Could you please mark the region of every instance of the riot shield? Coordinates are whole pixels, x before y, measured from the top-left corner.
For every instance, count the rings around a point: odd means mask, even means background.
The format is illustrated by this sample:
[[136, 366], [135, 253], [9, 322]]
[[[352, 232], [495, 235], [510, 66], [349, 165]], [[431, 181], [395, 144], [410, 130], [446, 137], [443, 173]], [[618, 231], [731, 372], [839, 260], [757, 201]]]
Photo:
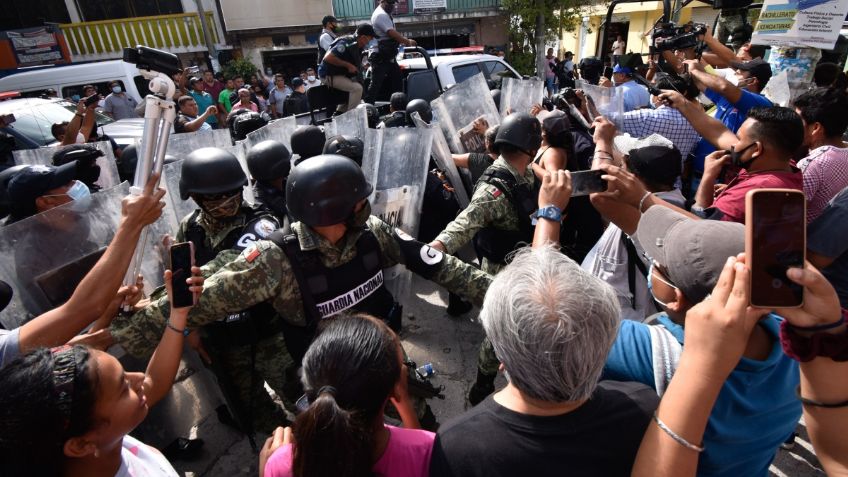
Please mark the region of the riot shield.
[[[413, 236], [417, 236], [423, 198], [424, 188], [433, 140], [431, 129], [419, 128], [390, 128], [377, 130], [367, 129], [366, 153], [363, 159], [363, 168], [369, 181], [375, 186], [370, 201], [373, 213], [391, 226], [400, 228]], [[387, 286], [398, 301], [403, 302], [410, 292], [411, 274], [402, 266], [398, 265], [384, 271]]]
[[172, 134], [169, 138], [166, 153], [179, 159], [181, 159], [193, 151], [205, 147], [214, 147], [225, 148], [232, 145], [232, 143], [228, 129], [216, 129], [218, 130], [201, 131], [189, 133]]
[[[500, 123], [500, 117], [496, 106], [489, 92], [488, 86], [481, 73], [445, 91], [442, 95], [431, 102], [435, 120], [438, 121], [452, 153], [485, 152], [485, 141], [480, 131]], [[479, 127], [475, 128], [475, 122]]]
[[338, 135], [345, 135], [363, 139], [366, 133], [365, 132], [368, 128], [367, 114], [365, 108], [355, 108], [335, 117], [332, 120], [324, 125], [325, 134], [328, 139]]
[[[86, 144], [103, 152], [103, 156], [97, 158], [96, 163], [100, 168], [100, 175], [95, 184], [100, 186], [101, 190], [111, 188], [117, 186], [121, 181], [118, 173], [116, 159], [110, 142], [106, 141], [100, 141]], [[57, 146], [55, 147], [46, 147], [13, 151], [14, 160], [16, 164], [35, 165], [52, 165], [52, 155], [63, 146]]]
[[183, 200], [180, 195], [179, 188], [179, 183], [181, 176], [182, 160], [180, 160], [164, 165], [161, 182], [167, 192], [165, 197], [166, 205], [166, 209], [169, 209], [175, 220], [171, 227], [174, 232], [178, 231], [179, 222], [186, 216], [198, 208], [198, 206], [194, 200], [190, 198]]
[[264, 126], [248, 134], [244, 142], [248, 151], [253, 145], [266, 140], [275, 140], [283, 144], [290, 150], [291, 136], [297, 127], [295, 118], [292, 116], [275, 120], [270, 122]]
[[454, 162], [446, 140], [440, 128], [435, 124], [428, 124], [421, 119], [419, 114], [416, 112], [412, 114], [412, 119], [418, 129], [431, 129], [433, 138], [431, 152], [431, 156], [439, 168], [445, 172], [454, 189], [454, 194], [461, 209], [463, 209], [468, 206], [470, 199], [461, 177], [459, 171]]
[[592, 85], [582, 80], [577, 80], [576, 85], [577, 89], [582, 89], [586, 95], [587, 107], [592, 118], [602, 115], [620, 127], [620, 121], [624, 111], [623, 102], [623, 95], [615, 88], [610, 88]]
[[508, 78], [504, 78], [502, 83], [500, 111], [502, 117], [515, 112], [529, 112], [532, 106], [536, 104], [541, 104], [544, 96], [544, 82], [538, 78], [522, 79]]

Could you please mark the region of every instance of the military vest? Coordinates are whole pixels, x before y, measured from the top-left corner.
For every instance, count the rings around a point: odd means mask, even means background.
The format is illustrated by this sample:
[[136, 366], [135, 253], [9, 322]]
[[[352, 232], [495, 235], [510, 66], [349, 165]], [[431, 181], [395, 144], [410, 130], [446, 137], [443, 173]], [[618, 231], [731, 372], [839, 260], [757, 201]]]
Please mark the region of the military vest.
[[534, 229], [530, 217], [537, 208], [537, 200], [532, 189], [526, 184], [519, 184], [513, 174], [507, 170], [489, 167], [478, 180], [496, 187], [513, 206], [519, 220], [518, 230], [512, 231], [501, 229], [491, 225], [482, 229], [475, 235], [473, 243], [478, 254], [495, 263], [506, 264], [506, 255], [526, 244], [532, 243]]

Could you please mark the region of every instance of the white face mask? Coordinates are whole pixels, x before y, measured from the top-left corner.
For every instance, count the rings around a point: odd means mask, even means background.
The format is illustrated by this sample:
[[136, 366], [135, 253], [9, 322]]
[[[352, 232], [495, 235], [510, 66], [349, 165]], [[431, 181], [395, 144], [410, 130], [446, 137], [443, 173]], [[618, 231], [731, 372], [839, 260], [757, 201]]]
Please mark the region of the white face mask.
[[307, 79], [310, 83], [311, 82], [315, 81], [315, 76], [313, 75], [309, 75], [308, 77], [307, 75]]
[[122, 92], [122, 88], [119, 86], [115, 86], [112, 88], [112, 92], [116, 94], [118, 94]]

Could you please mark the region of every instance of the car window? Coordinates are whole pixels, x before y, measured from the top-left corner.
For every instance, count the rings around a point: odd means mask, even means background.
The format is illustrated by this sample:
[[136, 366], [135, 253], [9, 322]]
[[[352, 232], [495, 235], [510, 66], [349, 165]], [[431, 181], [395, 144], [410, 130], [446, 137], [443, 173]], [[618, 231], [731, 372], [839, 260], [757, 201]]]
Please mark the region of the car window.
[[497, 61], [487, 61], [483, 63], [486, 71], [490, 79], [501, 79], [505, 77], [516, 78], [518, 77], [502, 63]]
[[[116, 120], [98, 111], [95, 111], [96, 119], [96, 123], [99, 125], [110, 124]], [[76, 105], [70, 102], [60, 102], [59, 104], [70, 112], [75, 113], [76, 111]]]
[[454, 78], [457, 84], [461, 83], [475, 75], [480, 73], [480, 69], [477, 63], [456, 66], [452, 68]]
[[[105, 82], [88, 83], [73, 85], [63, 86], [61, 93], [62, 98], [71, 98], [76, 95], [83, 97], [83, 87], [89, 84], [93, 85], [98, 93], [105, 97], [111, 92], [109, 85], [110, 81]], [[122, 88], [126, 89], [123, 82], [119, 79], [115, 80], [121, 84]]]
[[39, 146], [44, 146], [55, 142], [55, 138], [52, 136], [51, 129], [53, 124], [73, 120], [74, 113], [61, 106], [59, 103], [46, 103], [28, 108], [22, 108], [14, 110], [15, 122], [8, 126], [9, 128], [26, 137], [35, 143]]

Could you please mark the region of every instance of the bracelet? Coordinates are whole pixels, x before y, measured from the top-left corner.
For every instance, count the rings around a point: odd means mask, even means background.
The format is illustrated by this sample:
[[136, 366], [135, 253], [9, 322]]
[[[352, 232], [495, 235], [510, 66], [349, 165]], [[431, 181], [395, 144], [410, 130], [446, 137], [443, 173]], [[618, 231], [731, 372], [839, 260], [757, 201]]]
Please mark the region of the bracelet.
[[845, 312], [843, 312], [843, 316], [840, 316], [839, 320], [828, 324], [818, 325], [806, 327], [797, 326], [787, 322], [787, 326], [791, 328], [795, 331], [810, 332], [815, 332], [824, 331], [836, 328], [840, 326], [845, 323]]
[[82, 118], [84, 117], [84, 115], [78, 112], [75, 112], [74, 115]]
[[639, 202], [638, 209], [640, 213], [644, 213], [643, 210], [644, 201], [651, 195], [651, 191], [646, 191], [644, 195], [642, 197]]
[[785, 320], [780, 324], [780, 340], [784, 353], [789, 357], [800, 362], [807, 362], [819, 357], [826, 357], [838, 362], [848, 361], [848, 330], [838, 334], [823, 332], [816, 332], [809, 336], [803, 336]]
[[612, 157], [612, 154], [609, 152], [601, 150], [596, 150], [595, 153], [596, 154], [600, 153], [610, 155], [608, 156]]
[[805, 398], [801, 396], [800, 384], [796, 389], [796, 396], [803, 405], [807, 405], [824, 408], [835, 408], [848, 407], [848, 400], [837, 403], [824, 403], [817, 401]]
[[166, 323], [166, 326], [171, 330], [180, 334], [184, 336], [188, 336], [189, 333], [190, 335], [190, 331], [187, 327], [182, 329], [177, 328], [173, 325], [171, 323], [169, 319]]
[[653, 415], [653, 419], [661, 430], [662, 430], [670, 437], [679, 444], [689, 449], [700, 453], [706, 449], [702, 446], [697, 446], [690, 443], [682, 437], [677, 434], [673, 431], [664, 423], [660, 420], [656, 411], [655, 411]]

